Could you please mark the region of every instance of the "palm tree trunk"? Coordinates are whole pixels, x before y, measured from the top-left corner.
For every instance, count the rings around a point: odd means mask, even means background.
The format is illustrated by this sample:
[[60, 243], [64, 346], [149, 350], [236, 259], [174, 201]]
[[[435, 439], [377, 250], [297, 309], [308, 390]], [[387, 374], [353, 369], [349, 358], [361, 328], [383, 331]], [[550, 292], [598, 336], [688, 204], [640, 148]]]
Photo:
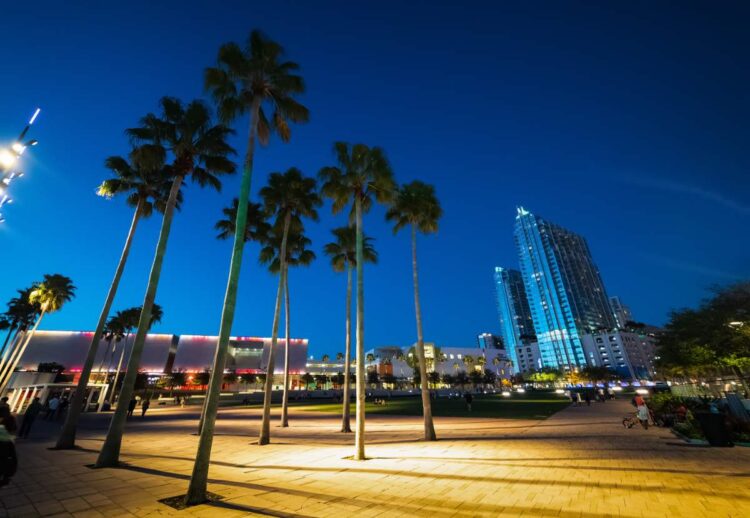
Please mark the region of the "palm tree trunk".
[[351, 363], [351, 303], [352, 281], [352, 270], [351, 265], [347, 264], [347, 279], [346, 304], [346, 316], [345, 320], [346, 330], [345, 335], [344, 382], [342, 408], [342, 425], [341, 432], [351, 433], [350, 418], [350, 389], [351, 377], [350, 373]]
[[421, 392], [423, 408], [424, 426], [425, 441], [436, 441], [436, 435], [431, 410], [431, 403], [427, 373], [423, 334], [421, 308], [419, 293], [418, 268], [417, 259], [416, 228], [411, 224], [411, 241], [414, 294], [417, 334], [417, 345], [416, 350], [418, 358], [421, 381]]
[[151, 314], [156, 295], [177, 199], [184, 178], [181, 174], [174, 179], [169, 195], [163, 218], [158, 241], [136, 334], [119, 398], [120, 402], [125, 404], [118, 404], [113, 417], [103, 446], [96, 461], [95, 467], [116, 467], [119, 462], [119, 455], [129, 402], [133, 396], [135, 384], [139, 366], [148, 331], [151, 324]]
[[363, 269], [364, 265], [363, 250], [363, 229], [361, 200], [358, 194], [355, 199], [356, 231], [356, 277], [357, 293], [356, 308], [357, 312], [356, 327], [356, 419], [355, 446], [354, 460], [365, 460], [365, 388], [364, 325], [364, 286]]
[[8, 332], [5, 339], [2, 347], [0, 350], [0, 355], [5, 356], [6, 349], [10, 340], [11, 336], [14, 334], [15, 328], [13, 327], [9, 327]]
[[288, 427], [288, 402], [289, 380], [289, 364], [290, 346], [289, 342], [290, 338], [290, 300], [288, 282], [288, 271], [287, 269], [285, 280], [285, 334], [284, 367], [284, 382], [282, 401], [281, 427]]
[[17, 346], [15, 351], [5, 368], [5, 371], [0, 376], [0, 395], [4, 394], [14, 371], [25, 351], [46, 312], [43, 308], [33, 328], [27, 335], [25, 333], [23, 344], [19, 347]]
[[265, 445], [270, 442], [270, 418], [271, 404], [274, 370], [274, 350], [277, 344], [282, 292], [283, 287], [286, 281], [286, 249], [288, 233], [291, 220], [291, 212], [285, 216], [282, 241], [280, 249], [280, 273], [274, 315], [272, 330], [272, 341], [269, 353], [264, 392], [264, 403], [262, 417], [261, 429], [258, 444]]
[[125, 336], [125, 341], [122, 349], [115, 376], [112, 386], [112, 397], [111, 406], [114, 407], [115, 402], [117, 394], [116, 392], [117, 384], [120, 374], [124, 357], [126, 351], [128, 338], [129, 338], [129, 333]]
[[9, 359], [13, 354], [18, 346], [25, 335], [26, 331], [19, 328], [9, 346], [5, 350], [0, 361], [0, 374], [4, 371]]
[[235, 226], [235, 232], [226, 292], [222, 312], [219, 334], [210, 381], [205, 400], [198, 448], [191, 478], [185, 501], [187, 505], [196, 505], [206, 501], [206, 495], [209, 464], [223, 375], [234, 316], [245, 240], [248, 202], [250, 196], [255, 142], [260, 104], [260, 98], [256, 97], [252, 102], [248, 142], [241, 182]]
[[83, 366], [79, 380], [72, 398], [60, 436], [56, 444], [56, 449], [69, 449], [74, 447], [77, 427], [91, 372], [102, 336], [106, 320], [110, 312], [129, 254], [134, 235], [143, 210], [144, 201], [139, 199], [126, 239], [124, 247], [100, 315], [98, 323]]

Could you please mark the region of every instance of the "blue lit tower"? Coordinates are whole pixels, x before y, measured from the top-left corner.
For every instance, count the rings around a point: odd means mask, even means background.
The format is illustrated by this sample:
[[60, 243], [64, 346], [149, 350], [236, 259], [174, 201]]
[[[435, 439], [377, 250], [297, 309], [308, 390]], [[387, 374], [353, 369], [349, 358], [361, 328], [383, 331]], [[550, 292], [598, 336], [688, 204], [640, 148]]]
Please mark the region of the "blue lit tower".
[[497, 301], [497, 307], [501, 333], [506, 350], [513, 363], [515, 372], [519, 372], [519, 364], [517, 356], [517, 348], [527, 342], [534, 340], [534, 328], [522, 276], [520, 271], [501, 267], [495, 267], [494, 277]]
[[581, 236], [559, 226], [548, 222], [520, 207], [516, 211], [515, 238], [523, 278], [542, 359], [543, 366], [568, 368], [587, 365], [580, 336], [603, 329], [612, 329], [617, 326], [598, 270], [593, 262], [586, 240]]

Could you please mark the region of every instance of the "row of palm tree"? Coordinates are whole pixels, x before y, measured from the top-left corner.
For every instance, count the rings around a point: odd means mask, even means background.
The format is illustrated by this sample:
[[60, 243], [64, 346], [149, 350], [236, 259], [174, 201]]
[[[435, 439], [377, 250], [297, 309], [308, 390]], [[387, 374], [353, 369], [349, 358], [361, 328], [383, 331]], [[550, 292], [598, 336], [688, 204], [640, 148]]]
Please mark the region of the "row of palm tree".
[[8, 305], [8, 309], [2, 316], [3, 327], [8, 331], [3, 346], [2, 356], [0, 360], [0, 395], [6, 391], [12, 375], [41, 322], [45, 315], [59, 310], [74, 297], [76, 288], [70, 278], [60, 274], [45, 274], [42, 281], [35, 283], [30, 287], [22, 290], [18, 290], [19, 296], [12, 298]]
[[[182, 187], [187, 178], [202, 187], [221, 188], [220, 176], [236, 172], [230, 157], [235, 152], [226, 140], [234, 131], [228, 126], [247, 114], [250, 118], [239, 195], [224, 212], [225, 219], [216, 224], [222, 238], [234, 237], [217, 345], [201, 418], [199, 445], [185, 503], [194, 504], [205, 501], [208, 467], [230, 335], [235, 314], [238, 285], [245, 242], [256, 239], [262, 246], [260, 259], [279, 275], [264, 393], [264, 404], [259, 445], [270, 441], [270, 403], [282, 297], [285, 305], [285, 366], [282, 426], [288, 425], [287, 403], [290, 326], [289, 267], [308, 263], [314, 258], [304, 233], [304, 219], [316, 220], [323, 197], [331, 200], [334, 213], [348, 211], [349, 225], [333, 231], [336, 241], [325, 247], [335, 271], [347, 271], [346, 363], [348, 376], [352, 332], [350, 314], [353, 272], [356, 284], [356, 402], [355, 459], [365, 459], [364, 263], [376, 261], [377, 257], [364, 230], [364, 217], [376, 202], [388, 206], [387, 218], [394, 223], [394, 232], [410, 227], [418, 355], [420, 366], [426, 440], [435, 440], [427, 383], [417, 265], [417, 233], [435, 232], [442, 211], [431, 186], [417, 181], [398, 188], [384, 151], [378, 147], [340, 142], [333, 144], [336, 163], [319, 171], [320, 195], [315, 181], [294, 168], [270, 175], [268, 185], [260, 190], [261, 204], [249, 202], [256, 142], [266, 146], [274, 133], [284, 142], [291, 140], [291, 124], [307, 122], [309, 111], [296, 99], [306, 89], [297, 64], [286, 59], [282, 46], [254, 30], [244, 47], [230, 42], [219, 49], [217, 65], [205, 71], [205, 86], [216, 104], [219, 121], [214, 121], [209, 107], [202, 101], [183, 102], [171, 97], [161, 98], [159, 114], [146, 114], [137, 127], [126, 130], [134, 147], [128, 158], [112, 157], [105, 162], [117, 177], [103, 183], [98, 192], [105, 197], [124, 194], [135, 211], [122, 253], [108, 291], [71, 406], [80, 409], [101, 339], [108, 336], [106, 326], [139, 220], [157, 211], [162, 214], [162, 223], [119, 399], [128, 402], [132, 397], [147, 333], [153, 320], [155, 301], [175, 210], [183, 202]], [[117, 405], [95, 466], [117, 466], [128, 405]], [[79, 411], [70, 411], [56, 447], [73, 448]], [[343, 398], [342, 431], [350, 431], [348, 397]]]

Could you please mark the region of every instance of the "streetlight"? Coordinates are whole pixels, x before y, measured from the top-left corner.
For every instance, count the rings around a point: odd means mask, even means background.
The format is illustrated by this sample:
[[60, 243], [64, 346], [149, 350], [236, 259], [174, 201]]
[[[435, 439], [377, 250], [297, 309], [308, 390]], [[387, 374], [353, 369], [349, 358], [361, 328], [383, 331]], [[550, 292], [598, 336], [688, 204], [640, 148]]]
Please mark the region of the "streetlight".
[[[0, 208], [7, 203], [11, 203], [12, 200], [7, 193], [8, 187], [13, 179], [23, 176], [23, 173], [13, 170], [13, 168], [28, 147], [34, 146], [39, 142], [34, 139], [24, 142], [27, 133], [42, 109], [37, 108], [25, 127], [17, 139], [9, 149], [4, 148], [0, 148]], [[0, 223], [4, 222], [4, 218], [0, 212]]]

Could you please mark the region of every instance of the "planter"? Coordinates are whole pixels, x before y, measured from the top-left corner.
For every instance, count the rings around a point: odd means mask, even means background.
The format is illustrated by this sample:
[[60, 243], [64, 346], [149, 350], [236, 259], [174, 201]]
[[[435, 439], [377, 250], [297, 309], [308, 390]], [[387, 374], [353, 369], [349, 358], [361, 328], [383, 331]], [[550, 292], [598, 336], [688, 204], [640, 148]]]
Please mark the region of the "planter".
[[734, 446], [729, 431], [726, 426], [723, 414], [704, 412], [699, 412], [694, 414], [696, 419], [699, 423], [706, 439], [711, 446], [728, 447]]

